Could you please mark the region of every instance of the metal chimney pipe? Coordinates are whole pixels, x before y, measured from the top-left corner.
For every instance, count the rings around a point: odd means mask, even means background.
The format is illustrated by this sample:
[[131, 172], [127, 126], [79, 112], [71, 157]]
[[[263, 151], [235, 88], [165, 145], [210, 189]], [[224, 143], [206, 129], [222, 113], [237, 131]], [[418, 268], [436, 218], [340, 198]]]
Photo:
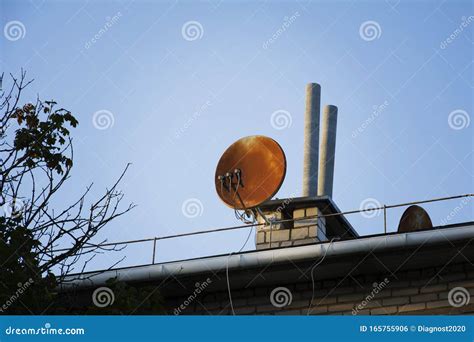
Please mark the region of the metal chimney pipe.
[[322, 130], [321, 135], [321, 142], [319, 166], [320, 172], [318, 182], [318, 196], [322, 196], [326, 195], [332, 198], [334, 172], [336, 139], [337, 120], [338, 108], [333, 105], [324, 106], [321, 126]]
[[315, 83], [309, 83], [306, 87], [306, 104], [304, 130], [304, 154], [303, 177], [303, 196], [317, 196], [318, 169], [319, 145], [319, 130], [320, 110], [321, 88], [319, 84]]

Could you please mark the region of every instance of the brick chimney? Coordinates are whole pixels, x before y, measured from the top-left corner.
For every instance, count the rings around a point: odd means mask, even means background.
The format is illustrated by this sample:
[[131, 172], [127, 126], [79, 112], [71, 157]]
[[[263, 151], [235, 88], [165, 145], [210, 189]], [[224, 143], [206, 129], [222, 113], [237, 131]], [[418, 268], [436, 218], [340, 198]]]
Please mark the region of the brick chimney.
[[[261, 213], [265, 216], [258, 215], [258, 223], [266, 224], [263, 226], [258, 226], [257, 232], [256, 245], [256, 249], [263, 249], [279, 247], [294, 246], [314, 243], [327, 240], [326, 235], [326, 227], [325, 218], [306, 218], [309, 217], [319, 215], [321, 212], [319, 208], [315, 206], [311, 206], [311, 201], [302, 205], [296, 205], [291, 202], [295, 199], [289, 198], [290, 199], [272, 201], [268, 202], [266, 207], [261, 208]], [[278, 220], [288, 221], [281, 223], [272, 223], [272, 221], [280, 221]], [[297, 219], [294, 223], [291, 219]]]
[[[347, 239], [359, 236], [343, 215], [333, 215], [341, 212], [329, 196], [317, 196], [313, 197], [300, 197], [272, 200], [265, 203], [259, 207], [261, 214], [258, 215], [258, 223], [264, 224], [257, 227], [256, 245], [256, 249], [263, 249], [303, 245], [326, 241], [335, 238]], [[272, 223], [272, 221], [284, 221], [279, 223]], [[320, 215], [324, 217], [315, 217]]]

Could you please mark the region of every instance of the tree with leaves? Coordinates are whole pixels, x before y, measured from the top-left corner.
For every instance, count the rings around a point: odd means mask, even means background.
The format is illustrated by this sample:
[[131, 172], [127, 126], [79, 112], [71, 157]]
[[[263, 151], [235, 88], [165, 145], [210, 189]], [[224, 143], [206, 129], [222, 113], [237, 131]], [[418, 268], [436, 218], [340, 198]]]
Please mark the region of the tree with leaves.
[[78, 126], [78, 121], [70, 111], [58, 106], [56, 102], [37, 99], [35, 103], [21, 104], [22, 91], [32, 83], [26, 80], [26, 74], [23, 70], [19, 77], [11, 75], [11, 85], [5, 90], [0, 90], [0, 205], [1, 209], [0, 224], [0, 313], [16, 314], [23, 313], [41, 314], [53, 311], [57, 286], [73, 273], [81, 273], [89, 262], [100, 252], [117, 250], [116, 246], [105, 245], [106, 240], [96, 241], [96, 234], [113, 220], [130, 211], [135, 206], [131, 203], [122, 208], [123, 193], [116, 188], [127, 170], [128, 164], [118, 179], [102, 196], [88, 204], [86, 200], [92, 185], [88, 186], [78, 199], [62, 208], [53, 207], [51, 203], [70, 176], [73, 165], [73, 148], [70, 130]]

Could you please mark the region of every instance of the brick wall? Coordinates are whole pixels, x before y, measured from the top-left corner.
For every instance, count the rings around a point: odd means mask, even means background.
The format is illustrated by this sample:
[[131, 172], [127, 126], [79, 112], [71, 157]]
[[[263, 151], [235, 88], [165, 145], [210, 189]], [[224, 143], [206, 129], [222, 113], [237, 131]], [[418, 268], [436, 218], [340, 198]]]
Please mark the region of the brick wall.
[[[332, 279], [315, 282], [315, 289], [310, 314], [321, 315], [341, 315], [428, 314], [474, 314], [474, 267], [469, 263], [465, 263], [436, 268], [430, 268], [400, 272], [396, 274], [383, 274], [360, 276], [353, 276], [349, 275], [344, 278]], [[235, 313], [242, 315], [264, 314], [277, 315], [306, 315], [313, 295], [312, 283], [308, 281], [296, 283], [289, 280], [271, 287], [257, 288], [233, 289], [232, 294]], [[181, 314], [226, 315], [231, 313], [227, 291], [212, 292], [212, 285], [188, 303]], [[291, 292], [292, 300], [290, 305], [280, 308], [271, 305], [270, 294], [275, 288], [280, 286], [285, 287]], [[451, 306], [448, 300], [448, 295], [451, 289], [461, 286], [468, 291], [471, 297], [469, 303], [458, 308]], [[183, 304], [189, 298], [182, 297], [178, 298], [167, 298], [166, 303], [169, 313], [173, 315], [173, 309]]]
[[327, 240], [325, 235], [326, 231], [325, 217], [303, 219], [306, 217], [313, 217], [321, 214], [318, 208], [314, 207], [312, 208], [305, 208], [293, 210], [289, 214], [287, 210], [278, 210], [263, 212], [264, 218], [261, 216], [258, 217], [258, 223], [266, 223], [265, 219], [270, 220], [276, 220], [295, 219], [295, 221], [274, 224], [271, 226], [267, 224], [257, 227], [256, 246], [256, 250], [280, 247], [303, 245]]

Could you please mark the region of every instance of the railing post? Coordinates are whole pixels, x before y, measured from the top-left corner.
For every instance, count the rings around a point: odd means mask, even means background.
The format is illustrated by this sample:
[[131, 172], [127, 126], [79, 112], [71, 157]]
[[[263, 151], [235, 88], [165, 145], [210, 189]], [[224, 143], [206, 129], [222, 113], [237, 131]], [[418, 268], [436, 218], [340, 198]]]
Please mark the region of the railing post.
[[156, 236], [153, 240], [153, 253], [152, 260], [152, 264], [155, 264], [155, 260], [156, 244]]
[[387, 222], [386, 209], [386, 205], [384, 204], [383, 208], [384, 206], [384, 234], [388, 233], [387, 232]]

